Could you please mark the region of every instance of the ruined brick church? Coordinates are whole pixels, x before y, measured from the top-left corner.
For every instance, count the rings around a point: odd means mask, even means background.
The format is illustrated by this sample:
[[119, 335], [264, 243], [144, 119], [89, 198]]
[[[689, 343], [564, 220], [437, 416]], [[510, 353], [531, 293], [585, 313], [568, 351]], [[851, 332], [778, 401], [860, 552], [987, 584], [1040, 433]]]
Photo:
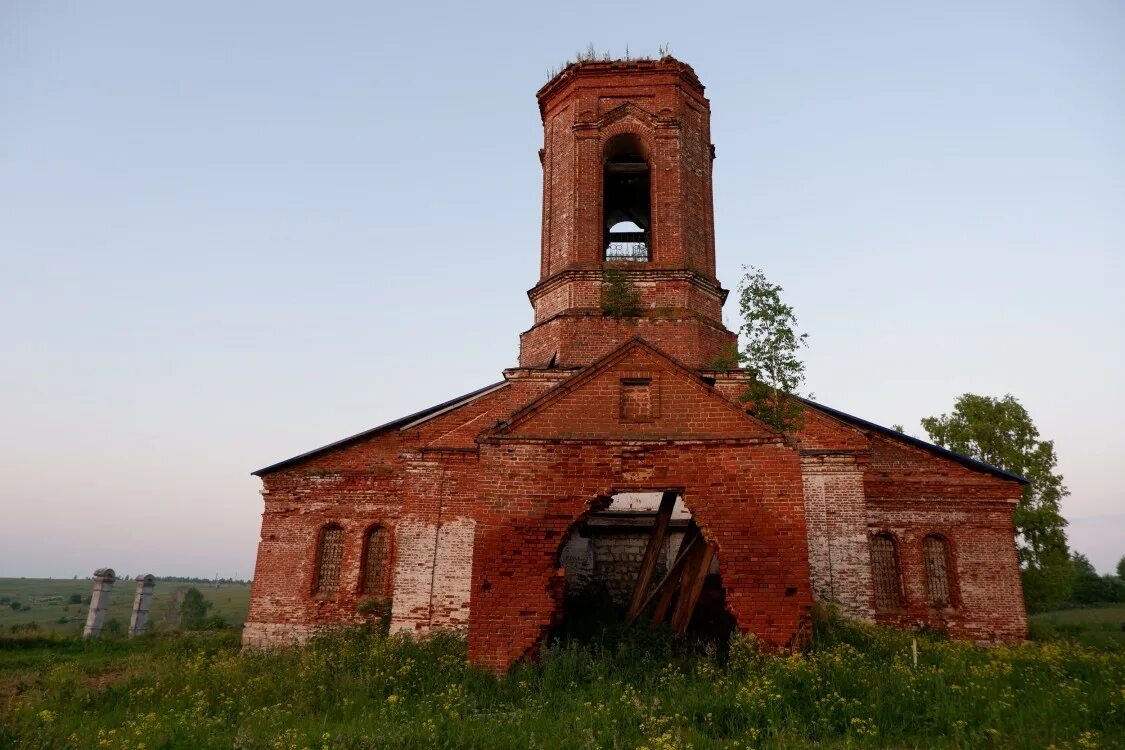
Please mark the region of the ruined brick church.
[[[300, 641], [322, 626], [363, 622], [388, 602], [391, 631], [466, 630], [471, 660], [497, 670], [534, 653], [567, 613], [567, 602], [581, 591], [609, 597], [625, 618], [663, 621], [679, 633], [722, 620], [774, 647], [798, 645], [806, 635], [814, 601], [835, 602], [852, 617], [907, 627], [926, 626], [987, 643], [1025, 637], [1026, 623], [1012, 516], [1024, 479], [817, 403], [808, 402], [800, 431], [786, 437], [757, 419], [741, 399], [746, 373], [715, 366], [737, 341], [720, 316], [727, 293], [715, 275], [710, 108], [702, 86], [691, 67], [667, 56], [657, 61], [580, 62], [567, 67], [537, 92], [544, 132], [540, 281], [528, 292], [535, 321], [521, 336], [519, 362], [497, 383], [259, 470], [265, 506], [244, 643], [250, 646]], [[636, 293], [634, 311], [607, 315], [602, 296], [610, 269]]]

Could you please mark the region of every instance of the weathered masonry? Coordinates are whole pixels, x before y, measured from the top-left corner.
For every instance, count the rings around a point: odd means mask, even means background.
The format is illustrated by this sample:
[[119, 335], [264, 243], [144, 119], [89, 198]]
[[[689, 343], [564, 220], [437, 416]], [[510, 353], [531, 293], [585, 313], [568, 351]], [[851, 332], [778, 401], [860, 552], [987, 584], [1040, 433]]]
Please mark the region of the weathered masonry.
[[[529, 294], [534, 324], [521, 335], [520, 362], [498, 382], [420, 412], [259, 470], [265, 504], [245, 644], [258, 645], [300, 641], [320, 627], [365, 621], [388, 602], [391, 630], [424, 633], [436, 628], [467, 629], [471, 659], [499, 670], [533, 653], [567, 612], [568, 597], [597, 590], [621, 608], [623, 618], [654, 618], [682, 631], [723, 621], [777, 648], [801, 643], [814, 601], [836, 601], [853, 617], [912, 627], [922, 624], [961, 637], [990, 642], [1024, 638], [1026, 626], [1012, 517], [1023, 479], [821, 405], [809, 403], [801, 432], [787, 438], [761, 422], [740, 401], [747, 374], [713, 366], [737, 339], [720, 318], [727, 292], [716, 279], [711, 180], [714, 157], [705, 90], [690, 67], [668, 56], [658, 61], [584, 62], [567, 67], [537, 93], [544, 127], [541, 274]], [[635, 293], [635, 315], [605, 315], [601, 298], [609, 269]]]

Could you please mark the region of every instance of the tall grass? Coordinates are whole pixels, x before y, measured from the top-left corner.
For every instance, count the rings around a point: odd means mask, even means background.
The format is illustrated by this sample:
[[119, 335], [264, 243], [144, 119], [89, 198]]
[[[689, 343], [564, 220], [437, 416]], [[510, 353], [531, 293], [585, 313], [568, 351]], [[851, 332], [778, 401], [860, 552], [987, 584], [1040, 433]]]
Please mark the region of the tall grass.
[[813, 648], [806, 654], [760, 654], [752, 639], [737, 639], [724, 651], [649, 632], [604, 643], [555, 642], [538, 665], [519, 665], [502, 679], [468, 667], [463, 640], [446, 634], [419, 641], [348, 630], [317, 638], [305, 648], [242, 654], [232, 633], [89, 644], [59, 639], [19, 648], [13, 641], [0, 642], [0, 747], [216, 748], [515, 747], [701, 748], [716, 747], [945, 747], [1088, 748], [1125, 746], [1125, 654], [1062, 643], [1031, 644], [990, 649], [918, 635], [918, 664], [913, 663], [910, 634], [825, 619], [816, 628]]

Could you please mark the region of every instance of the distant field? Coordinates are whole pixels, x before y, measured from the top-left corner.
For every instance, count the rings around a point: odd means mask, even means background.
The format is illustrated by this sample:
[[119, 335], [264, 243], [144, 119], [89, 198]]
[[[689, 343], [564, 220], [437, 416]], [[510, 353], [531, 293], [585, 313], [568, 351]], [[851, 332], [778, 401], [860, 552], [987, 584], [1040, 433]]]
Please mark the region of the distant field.
[[[0, 604], [0, 626], [6, 629], [17, 624], [37, 623], [40, 630], [70, 635], [79, 633], [84, 625], [88, 608], [86, 598], [92, 593], [93, 581], [88, 579], [0, 578], [0, 600], [7, 596], [23, 605], [30, 605], [31, 610], [14, 611], [9, 603]], [[213, 605], [209, 613], [221, 615], [230, 625], [239, 626], [246, 620], [250, 589], [249, 584], [221, 584], [216, 588], [210, 584], [191, 584], [157, 581], [151, 606], [150, 622], [157, 627], [174, 624], [174, 594], [178, 589], [196, 586]], [[107, 621], [115, 618], [127, 628], [132, 610], [136, 583], [133, 579], [117, 581], [113, 588], [107, 614]], [[73, 594], [81, 595], [83, 604], [68, 603]]]
[[1066, 640], [1101, 649], [1111, 648], [1125, 649], [1125, 604], [1112, 604], [1086, 608], [1053, 611], [1034, 615], [1029, 618], [1030, 637], [1035, 640]]

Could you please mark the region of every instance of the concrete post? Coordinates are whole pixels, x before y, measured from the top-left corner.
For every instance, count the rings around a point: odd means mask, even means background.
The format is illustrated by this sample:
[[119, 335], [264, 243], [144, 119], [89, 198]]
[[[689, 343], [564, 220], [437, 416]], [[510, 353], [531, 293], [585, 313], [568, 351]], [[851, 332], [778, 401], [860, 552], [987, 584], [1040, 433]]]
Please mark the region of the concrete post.
[[110, 568], [95, 570], [93, 587], [87, 620], [82, 636], [87, 639], [99, 637], [101, 631], [112, 587], [116, 579], [115, 572]]
[[154, 576], [150, 574], [145, 574], [136, 577], [136, 593], [128, 633], [130, 638], [144, 634], [147, 626], [151, 599], [155, 581]]

